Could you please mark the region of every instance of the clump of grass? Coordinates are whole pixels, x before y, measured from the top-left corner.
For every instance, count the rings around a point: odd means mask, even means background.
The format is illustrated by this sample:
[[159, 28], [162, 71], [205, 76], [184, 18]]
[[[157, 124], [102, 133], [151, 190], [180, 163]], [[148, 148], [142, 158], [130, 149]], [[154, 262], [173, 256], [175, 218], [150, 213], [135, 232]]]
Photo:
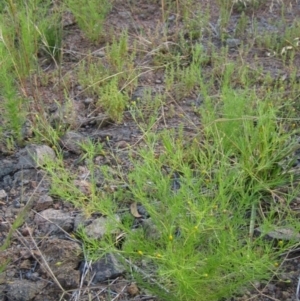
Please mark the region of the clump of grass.
[[2, 122], [5, 130], [11, 133], [19, 144], [22, 139], [21, 130], [27, 116], [28, 106], [27, 95], [22, 97], [21, 91], [26, 91], [24, 85], [26, 80], [34, 70], [38, 69], [38, 55], [43, 45], [44, 49], [47, 49], [48, 53], [53, 59], [57, 59], [58, 49], [60, 48], [62, 27], [58, 25], [57, 30], [48, 30], [54, 24], [61, 24], [57, 22], [60, 13], [50, 13], [51, 1], [32, 1], [28, 4], [23, 1], [6, 1], [0, 19], [1, 32], [0, 37], [1, 41], [0, 48], [0, 53], [1, 69], [0, 73], [1, 83], [1, 88], [3, 100], [1, 105], [1, 109], [4, 113]]
[[3, 129], [10, 131], [12, 135], [16, 140], [20, 142], [21, 138], [21, 129], [23, 124], [25, 120], [25, 114], [20, 112], [24, 112], [25, 104], [25, 100], [18, 96], [14, 82], [14, 77], [12, 72], [13, 64], [9, 57], [5, 57], [6, 53], [7, 54], [5, 46], [1, 42], [0, 47], [0, 56], [1, 61], [0, 80], [1, 81], [0, 85], [2, 93], [1, 98], [2, 98], [1, 105], [1, 109], [3, 118], [1, 122], [2, 122]]
[[[151, 274], [160, 289], [155, 292], [164, 297], [165, 292], [175, 300], [216, 300], [228, 297], [240, 291], [254, 281], [266, 280], [275, 272], [278, 253], [284, 251], [274, 248], [273, 242], [266, 241], [261, 237], [253, 237], [253, 227], [259, 225], [267, 225], [269, 229], [283, 223], [298, 228], [297, 223], [289, 214], [287, 206], [273, 205], [273, 197], [276, 195], [288, 203], [296, 192], [286, 195], [281, 192], [281, 187], [291, 185], [295, 190], [295, 176], [290, 172], [293, 159], [289, 157], [294, 150], [295, 142], [290, 140], [277, 116], [278, 108], [271, 106], [268, 100], [258, 100], [255, 93], [231, 90], [225, 76], [221, 97], [222, 102], [215, 105], [208, 96], [202, 114], [205, 130], [191, 142], [186, 141], [182, 130], [177, 133], [166, 131], [159, 134], [144, 132], [145, 144], [133, 161], [134, 169], [128, 176], [125, 187], [130, 187], [129, 200], [136, 201], [144, 207], [150, 216], [151, 224], [141, 225], [138, 229], [133, 229], [133, 221], [124, 216], [121, 223], [114, 220], [114, 227], [123, 232], [125, 239], [120, 251], [115, 249], [115, 244], [111, 236], [105, 237], [98, 242], [100, 250], [119, 252], [133, 263], [146, 262], [145, 273]], [[87, 237], [92, 257], [97, 242]], [[266, 210], [263, 215], [255, 215], [259, 205]], [[121, 188], [115, 201], [121, 200], [124, 192]], [[276, 209], [281, 211], [280, 217], [276, 216]], [[84, 230], [80, 236], [85, 240]], [[284, 247], [290, 248], [292, 241]]]
[[80, 146], [82, 149], [83, 153], [79, 159], [73, 164], [78, 164], [85, 163], [89, 172], [89, 177], [85, 180], [80, 179], [79, 173], [67, 170], [65, 166], [62, 153], [58, 148], [55, 148], [58, 157], [54, 163], [53, 160], [45, 160], [45, 165], [40, 167], [46, 170], [51, 180], [51, 186], [50, 193], [54, 196], [58, 197], [63, 200], [72, 203], [78, 208], [82, 209], [84, 213], [88, 215], [95, 212], [101, 212], [105, 215], [113, 214], [113, 213], [116, 208], [113, 201], [113, 195], [109, 196], [103, 194], [103, 191], [98, 188], [99, 177], [102, 177], [105, 172], [105, 167], [96, 167], [94, 161], [95, 157], [101, 155], [105, 155], [101, 144], [95, 144], [89, 140], [85, 143], [81, 143]]
[[111, 44], [107, 44], [106, 49], [106, 57], [100, 60], [95, 59], [90, 55], [78, 65], [78, 80], [85, 90], [86, 93], [98, 98], [97, 107], [99, 110], [103, 109], [111, 118], [117, 122], [122, 120], [124, 111], [130, 100], [130, 95], [137, 85], [138, 75], [138, 68], [135, 66], [134, 61], [136, 54], [134, 45], [131, 50], [128, 45], [128, 35], [126, 31], [120, 35], [119, 39], [114, 38]]
[[67, 5], [68, 7], [74, 15], [79, 26], [90, 40], [97, 43], [101, 41], [105, 37], [105, 32], [103, 29], [105, 18], [112, 8], [111, 1], [107, 0], [103, 0], [100, 4], [98, 0], [87, 0], [83, 1], [79, 0], [68, 0]]
[[59, 13], [50, 13], [51, 1], [35, 1], [27, 4], [23, 1], [19, 1], [15, 2], [10, 0], [6, 4], [6, 8], [5, 13], [2, 13], [2, 19], [1, 23], [2, 27], [1, 35], [2, 41], [6, 48], [7, 54], [12, 61], [16, 77], [22, 81], [35, 69], [38, 67], [37, 62], [37, 55], [41, 47], [41, 41], [48, 50], [51, 48], [52, 55], [56, 53], [53, 52], [54, 46], [57, 52], [58, 47], [61, 43], [62, 34], [56, 34], [62, 30], [48, 30], [53, 27], [53, 21], [57, 24], [57, 20]]

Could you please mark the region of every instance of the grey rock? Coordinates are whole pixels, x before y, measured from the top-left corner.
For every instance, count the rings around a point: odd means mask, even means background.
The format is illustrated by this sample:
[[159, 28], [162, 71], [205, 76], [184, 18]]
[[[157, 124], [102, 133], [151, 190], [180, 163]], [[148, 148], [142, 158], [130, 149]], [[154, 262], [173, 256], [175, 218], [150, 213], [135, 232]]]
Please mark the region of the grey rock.
[[103, 58], [104, 56], [105, 58], [105, 51], [101, 49], [94, 51], [93, 54], [94, 55], [97, 57]]
[[42, 281], [34, 282], [24, 279], [20, 280], [15, 280], [7, 284], [5, 289], [7, 293], [6, 294], [6, 299], [12, 301], [26, 301], [33, 300], [34, 297], [46, 286], [46, 282]]
[[142, 205], [138, 205], [137, 208], [139, 214], [142, 215], [143, 218], [146, 219], [150, 217], [150, 215], [147, 211], [145, 207]]
[[149, 240], [159, 240], [161, 237], [161, 232], [153, 221], [152, 218], [147, 218], [149, 219], [144, 219], [141, 221], [142, 227], [144, 231], [145, 238]]
[[86, 126], [93, 125], [97, 127], [97, 129], [100, 129], [105, 127], [109, 125], [109, 124], [113, 124], [113, 121], [108, 115], [104, 114], [98, 114], [97, 116], [93, 116], [86, 118], [81, 118], [80, 121], [80, 127], [84, 127]]
[[[0, 285], [0, 300], [3, 301], [5, 300], [5, 295], [6, 293], [5, 292], [6, 286], [4, 285]], [[2, 278], [1, 280], [0, 278], [0, 284], [1, 282]], [[1, 278], [1, 273], [0, 276]]]
[[7, 175], [3, 177], [2, 181], [3, 187], [6, 187], [7, 188], [12, 186], [13, 182], [12, 177], [9, 175]]
[[50, 117], [50, 122], [52, 126], [56, 128], [62, 126], [66, 128], [71, 125], [75, 126], [77, 121], [77, 119], [74, 106], [69, 103], [65, 103], [61, 105], [56, 104], [51, 107], [52, 113]]
[[26, 147], [26, 151], [27, 151], [29, 157], [31, 157], [34, 161], [34, 167], [42, 166], [50, 160], [50, 161], [54, 161], [56, 158], [55, 151], [54, 153], [53, 149], [46, 145], [30, 145]]
[[28, 119], [27, 119], [22, 126], [21, 131], [21, 135], [24, 140], [26, 140], [32, 137], [33, 135], [33, 127], [32, 122]]
[[45, 210], [49, 208], [53, 205], [53, 198], [48, 195], [44, 195], [40, 196], [35, 205], [35, 210], [39, 212]]
[[74, 220], [73, 217], [71, 217], [69, 213], [66, 213], [60, 210], [51, 209], [47, 209], [39, 213], [38, 212], [35, 216], [34, 221], [38, 227], [43, 233], [47, 233], [49, 232], [53, 233], [57, 233], [61, 232], [61, 228], [62, 229], [67, 232], [71, 231], [73, 228], [73, 224]]
[[7, 194], [5, 190], [3, 189], [1, 190], [0, 191], [0, 200], [6, 199], [7, 198]]
[[38, 181], [38, 177], [37, 170], [35, 169], [22, 169], [22, 170], [15, 172], [14, 177], [13, 183], [15, 186], [19, 186], [20, 185], [24, 186], [30, 183], [30, 181]]
[[11, 206], [8, 206], [5, 212], [5, 217], [7, 218], [11, 218], [18, 214], [20, 210], [20, 209], [15, 207], [14, 205], [9, 205]]
[[96, 283], [105, 281], [119, 277], [125, 274], [125, 269], [123, 265], [119, 262], [113, 254], [106, 254], [104, 257], [92, 264], [92, 276], [95, 272], [95, 276], [94, 276], [92, 281], [94, 284]]
[[73, 153], [78, 154], [78, 155], [82, 153], [82, 147], [79, 145], [88, 142], [88, 138], [79, 133], [71, 131], [68, 131], [60, 140], [60, 145], [65, 149]]
[[92, 222], [92, 219], [91, 218], [87, 218], [84, 214], [79, 214], [75, 216], [74, 221], [74, 231], [76, 231], [82, 226], [84, 226], [86, 229], [86, 226]]
[[241, 41], [242, 40], [233, 38], [229, 38], [227, 39], [226, 40], [226, 45], [230, 48], [236, 48], [241, 45]]
[[13, 199], [12, 205], [15, 207], [13, 208], [17, 208], [17, 209], [21, 207], [21, 204], [19, 199], [15, 199], [14, 201]]
[[300, 234], [294, 229], [287, 227], [277, 227], [275, 228], [271, 231], [265, 232], [261, 227], [257, 227], [254, 231], [260, 235], [263, 235], [268, 239], [288, 240], [295, 240], [300, 241]]
[[96, 219], [89, 225], [85, 227], [86, 234], [90, 237], [97, 239], [101, 239], [108, 231], [112, 232], [117, 231], [117, 229], [113, 229], [113, 230], [110, 228], [113, 223], [116, 224], [120, 222], [120, 217], [117, 215], [113, 216], [115, 217], [114, 219], [107, 217], [101, 217]]
[[0, 161], [0, 178], [1, 178], [10, 174], [14, 172], [18, 168], [15, 162], [11, 160], [10, 160], [5, 159]]
[[132, 94], [131, 99], [133, 101], [140, 100], [144, 98], [147, 94], [147, 93], [151, 93], [151, 94], [154, 92], [147, 87], [143, 86], [138, 86]]
[[93, 103], [94, 100], [91, 98], [87, 98], [83, 101], [85, 105], [91, 105], [89, 104]]
[[[77, 269], [81, 259], [82, 255], [82, 250], [79, 244], [73, 241], [60, 239], [50, 239], [45, 241], [44, 241], [40, 248], [41, 252], [49, 267], [63, 288], [67, 289], [78, 288], [79, 286], [80, 273]], [[44, 264], [41, 268], [40, 273], [48, 273], [47, 267]]]

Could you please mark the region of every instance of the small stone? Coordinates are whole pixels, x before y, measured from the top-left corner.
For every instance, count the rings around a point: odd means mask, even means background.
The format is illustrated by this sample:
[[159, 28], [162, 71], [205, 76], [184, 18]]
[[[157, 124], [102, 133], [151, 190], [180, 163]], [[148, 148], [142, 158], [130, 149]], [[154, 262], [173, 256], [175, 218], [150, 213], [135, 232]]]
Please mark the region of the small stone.
[[21, 268], [19, 269], [27, 269], [27, 270], [31, 269], [32, 265], [31, 267], [31, 261], [28, 259], [21, 261], [21, 263], [19, 267]]
[[226, 39], [226, 45], [230, 48], [238, 48], [236, 47], [240, 46], [241, 42], [240, 39], [231, 38], [227, 38], [229, 39]]
[[286, 291], [282, 291], [282, 300], [288, 300], [288, 297], [290, 297], [290, 293]]
[[[101, 217], [96, 219], [89, 225], [85, 227], [86, 234], [90, 237], [97, 239], [101, 239], [107, 232], [110, 228], [111, 224], [116, 224], [120, 222], [120, 217], [117, 215], [116, 214], [114, 220], [108, 217]], [[113, 232], [118, 229], [114, 229], [114, 230], [110, 232]]]
[[39, 278], [39, 274], [37, 272], [27, 271], [24, 275], [26, 279], [33, 281], [37, 281]]
[[155, 82], [155, 84], [162, 84], [162, 80], [158, 79], [156, 79]]
[[100, 57], [101, 58], [105, 57], [105, 51], [101, 49], [97, 50], [92, 53], [97, 57]]
[[24, 259], [28, 259], [32, 257], [32, 255], [30, 251], [28, 250], [21, 250], [20, 252], [20, 256]]
[[172, 22], [173, 21], [177, 18], [176, 17], [175, 15], [170, 15], [172, 16], [168, 17], [168, 21]]
[[14, 217], [18, 212], [19, 214], [20, 209], [19, 208], [15, 208], [12, 204], [11, 206], [8, 206], [5, 212], [5, 216], [6, 218], [10, 218]]
[[18, 199], [14, 200], [13, 199], [12, 205], [15, 207], [13, 208], [17, 208], [17, 209], [21, 207], [21, 205]]
[[41, 244], [40, 250], [43, 256], [47, 261], [49, 267], [43, 266], [40, 267], [40, 272], [45, 274], [49, 272], [48, 269], [50, 269], [63, 288], [69, 289], [78, 288], [79, 284], [80, 277], [80, 273], [77, 268], [82, 257], [82, 252], [81, 248], [79, 244], [73, 241], [54, 238], [46, 240]]
[[106, 281], [110, 279], [114, 279], [121, 276], [125, 274], [125, 269], [116, 258], [113, 254], [107, 254], [99, 260], [92, 264], [92, 274], [96, 273], [95, 274], [92, 281], [94, 283]]
[[91, 98], [87, 98], [84, 100], [84, 104], [86, 105], [90, 105], [94, 100]]
[[47, 161], [51, 160], [51, 161], [55, 160], [56, 156], [54, 151], [49, 146], [45, 145], [35, 145], [31, 144], [33, 145], [27, 145], [25, 149], [20, 151], [18, 155], [19, 155], [18, 169], [33, 168], [38, 167], [44, 165]]
[[131, 96], [131, 100], [133, 101], [137, 101], [143, 99], [147, 94], [148, 93], [152, 93], [152, 89], [151, 91], [150, 88], [143, 86], [138, 86], [132, 94]]
[[0, 190], [0, 200], [6, 199], [8, 195], [7, 194], [5, 191], [6, 190], [1, 189], [3, 190]]
[[144, 230], [145, 237], [150, 240], [159, 240], [161, 237], [161, 233], [156, 225], [153, 221], [152, 218], [147, 218], [149, 219], [143, 219], [142, 222], [142, 226]]
[[123, 149], [129, 146], [129, 144], [125, 141], [119, 141], [115, 143], [116, 148]]
[[53, 205], [53, 200], [51, 196], [47, 195], [42, 195], [38, 200], [36, 204], [35, 205], [35, 210], [39, 212], [45, 210], [49, 208]]
[[90, 196], [92, 192], [92, 184], [89, 182], [85, 180], [74, 180], [74, 184], [76, 187], [77, 188], [86, 196]]
[[295, 240], [300, 241], [300, 234], [295, 229], [286, 227], [287, 228], [281, 227], [274, 227], [274, 229], [273, 230], [266, 233], [261, 227], [257, 227], [255, 230], [255, 232], [269, 239], [275, 239], [288, 241], [289, 240]]
[[15, 279], [14, 281], [8, 282], [7, 286], [6, 287], [7, 294], [6, 296], [7, 300], [21, 301], [24, 300], [33, 300], [35, 296], [39, 294], [39, 292], [48, 284], [45, 282], [40, 281], [36, 282], [33, 282], [25, 279], [19, 280]]
[[127, 288], [127, 290], [128, 294], [132, 297], [134, 297], [139, 294], [139, 290], [136, 284], [137, 283], [131, 283]]
[[61, 136], [60, 142], [61, 146], [67, 150], [78, 155], [82, 153], [82, 147], [79, 145], [85, 143], [89, 140], [86, 137], [79, 133], [71, 131], [68, 131], [62, 138]]
[[36, 214], [34, 220], [37, 225], [42, 232], [45, 233], [56, 233], [61, 231], [61, 229], [68, 232], [72, 230], [73, 226], [73, 219], [70, 215], [69, 213], [66, 213], [60, 210], [50, 209], [48, 209]]
[[29, 138], [33, 137], [33, 127], [32, 123], [28, 118], [24, 123], [21, 129], [21, 135], [24, 140], [28, 140]]

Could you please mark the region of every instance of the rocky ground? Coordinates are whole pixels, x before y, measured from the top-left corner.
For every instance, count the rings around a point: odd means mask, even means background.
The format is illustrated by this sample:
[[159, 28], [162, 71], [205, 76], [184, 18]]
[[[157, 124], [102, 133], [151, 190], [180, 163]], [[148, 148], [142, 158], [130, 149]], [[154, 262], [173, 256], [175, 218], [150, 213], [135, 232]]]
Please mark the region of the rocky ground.
[[[98, 238], [104, 235], [106, 230], [106, 219], [96, 214], [87, 219], [77, 208], [61, 199], [53, 198], [50, 192], [50, 181], [47, 175], [41, 168], [46, 157], [56, 160], [54, 151], [47, 142], [38, 145], [31, 143], [32, 125], [29, 118], [28, 128], [24, 127], [24, 138], [27, 145], [19, 148], [12, 153], [1, 145], [0, 164], [0, 245], [5, 243], [10, 236], [10, 243], [8, 248], [0, 253], [0, 267], [8, 262], [7, 268], [0, 275], [0, 301], [41, 300], [158, 300], [149, 291], [137, 286], [132, 276], [125, 267], [121, 259], [111, 254], [94, 263], [86, 262], [81, 243], [74, 235], [80, 224], [84, 224], [90, 236]], [[46, 85], [36, 78], [35, 86], [28, 82], [26, 94], [34, 100], [36, 88], [50, 120], [64, 121], [70, 129], [61, 139], [60, 144], [64, 152], [64, 159], [67, 167], [81, 172], [82, 177], [78, 179], [78, 186], [82, 189], [89, 189], [85, 184], [87, 170], [84, 161], [80, 161], [81, 151], [76, 142], [84, 142], [87, 138], [103, 143], [105, 149], [115, 155], [100, 156], [95, 160], [95, 164], [109, 166], [112, 170], [121, 165], [125, 172], [130, 166], [127, 153], [142, 142], [143, 134], [127, 111], [121, 124], [115, 123], [103, 112], [99, 112], [95, 106], [95, 100], [86, 96], [81, 86], [72, 80], [72, 70], [88, 51], [99, 57], [106, 55], [101, 45], [95, 46], [88, 42], [70, 15], [66, 16], [62, 70], [64, 78], [68, 76], [69, 96], [72, 101], [71, 119], [65, 117], [63, 86], [55, 73], [56, 65], [40, 60], [43, 67], [48, 69], [49, 80]], [[135, 36], [140, 30], [144, 30], [151, 38], [159, 38], [159, 27], [168, 27], [170, 40], [178, 25], [175, 21], [175, 16], [170, 15], [165, 25], [161, 21], [160, 2], [139, 0], [134, 10], [127, 2], [117, 1], [108, 18], [107, 26], [112, 26], [116, 32], [126, 27], [131, 36]], [[296, 290], [300, 273], [300, 263], [299, 252], [296, 247], [291, 253], [282, 255], [282, 274], [275, 276], [266, 283], [253, 283], [253, 288], [230, 300], [248, 300], [267, 301], [271, 300], [292, 301], [296, 300]], [[155, 124], [157, 130], [164, 128], [176, 128], [183, 123], [188, 139], [197, 134], [197, 127], [201, 126], [199, 118], [194, 112], [194, 108], [201, 105], [201, 95], [196, 94], [184, 99], [179, 103], [171, 96]], [[262, 68], [262, 76], [269, 71], [274, 79], [282, 78], [287, 81], [291, 71], [278, 59], [267, 54], [268, 50], [252, 46], [252, 50], [245, 59], [250, 66], [258, 63]], [[281, 3], [276, 1], [267, 1], [257, 9], [247, 11], [248, 15], [254, 14], [259, 22], [257, 30], [261, 32], [280, 32], [271, 21], [281, 16]], [[161, 70], [153, 68], [139, 77], [139, 86], [132, 93], [132, 100], [143, 99], [146, 90], [151, 89], [153, 95], [165, 89], [164, 76]], [[216, 31], [213, 42], [219, 49], [222, 43], [218, 37], [217, 28], [219, 13], [217, 5], [212, 1], [199, 0], [202, 4], [211, 7], [210, 30]], [[230, 49], [230, 58], [234, 59], [241, 55], [239, 48], [241, 44], [254, 42], [241, 38], [229, 38], [225, 41]], [[291, 9], [286, 11], [285, 19], [287, 28], [300, 14], [300, 3], [291, 1], [290, 5]], [[234, 31], [240, 12], [233, 12], [228, 29], [229, 33]], [[145, 64], [151, 64], [151, 57], [146, 55], [142, 59]], [[300, 67], [299, 53], [293, 58]], [[296, 200], [294, 206], [295, 211], [300, 210]], [[159, 46], [162, 42], [152, 40]], [[209, 65], [206, 72], [213, 71]], [[99, 186], [103, 179], [99, 176]], [[133, 265], [131, 269], [140, 269]], [[143, 208], [138, 208], [140, 215]], [[204, 45], [209, 42], [203, 39]], [[56, 105], [57, 100], [62, 106]]]

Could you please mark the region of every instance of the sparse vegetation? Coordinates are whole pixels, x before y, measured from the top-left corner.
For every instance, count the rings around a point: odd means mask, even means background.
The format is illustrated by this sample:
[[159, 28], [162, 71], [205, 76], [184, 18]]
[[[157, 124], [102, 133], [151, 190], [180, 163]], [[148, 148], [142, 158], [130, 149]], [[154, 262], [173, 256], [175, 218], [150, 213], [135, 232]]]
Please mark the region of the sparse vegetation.
[[[194, 301], [224, 300], [238, 294], [256, 282], [266, 282], [279, 273], [281, 256], [293, 248], [295, 240], [291, 239], [280, 245], [277, 240], [266, 240], [265, 235], [271, 230], [282, 226], [300, 232], [300, 223], [293, 213], [290, 205], [299, 194], [299, 173], [295, 155], [298, 148], [298, 99], [299, 83], [295, 61], [299, 62], [299, 25], [296, 20], [291, 26], [271, 24], [281, 32], [257, 31], [258, 20], [247, 14], [247, 9], [256, 10], [272, 1], [217, 1], [220, 19], [215, 25], [210, 22], [210, 7], [194, 8], [199, 2], [160, 0], [160, 22], [155, 29], [137, 28], [117, 31], [109, 27], [108, 16], [117, 1], [87, 1], [67, 0], [65, 5], [47, 1], [8, 0], [0, 10], [0, 72], [1, 102], [0, 141], [10, 151], [27, 143], [46, 143], [56, 151], [57, 161], [49, 160], [42, 166], [51, 180], [51, 195], [58, 199], [72, 204], [87, 215], [96, 213], [109, 218], [111, 231], [100, 240], [88, 237], [83, 226], [75, 235], [82, 241], [86, 256], [94, 260], [109, 252], [113, 253], [129, 267], [142, 266], [145, 274], [150, 275], [151, 281], [136, 270], [132, 274], [142, 287], [147, 287], [163, 300]], [[60, 139], [69, 130], [93, 127], [94, 121], [77, 123], [77, 115], [82, 110], [87, 110], [82, 119], [104, 113], [115, 123], [130, 122], [140, 135], [134, 144], [114, 147], [109, 137], [92, 137], [79, 145], [82, 152], [71, 165], [65, 158]], [[64, 44], [67, 32], [63, 24], [64, 15], [67, 11], [72, 13], [84, 41], [91, 49], [87, 53], [71, 52]], [[282, 76], [265, 69], [256, 52], [255, 47], [263, 48], [265, 57], [272, 59], [286, 71]], [[46, 105], [45, 89], [60, 96], [52, 101], [58, 112], [54, 119]], [[22, 135], [22, 127], [27, 119], [34, 125], [33, 136], [25, 139]], [[148, 216], [131, 212], [131, 204], [143, 207]], [[233, 30], [228, 31], [233, 14], [239, 14]], [[132, 14], [140, 9], [131, 1], [127, 1]], [[13, 232], [25, 219], [21, 214], [13, 226]], [[84, 178], [75, 166], [82, 165], [86, 168]], [[70, 56], [74, 55], [76, 63], [63, 57], [68, 50]], [[13, 239], [10, 233], [3, 248], [7, 248]], [[96, 164], [104, 158], [110, 158], [112, 163]], [[254, 229], [259, 226], [264, 231], [257, 236]], [[140, 95], [136, 93], [138, 86], [146, 87]], [[62, 68], [65, 61], [72, 66], [67, 70]], [[122, 148], [128, 161], [123, 165]], [[154, 79], [145, 77], [149, 71]], [[228, 42], [238, 40], [233, 46]], [[80, 108], [78, 100], [85, 104]]]

